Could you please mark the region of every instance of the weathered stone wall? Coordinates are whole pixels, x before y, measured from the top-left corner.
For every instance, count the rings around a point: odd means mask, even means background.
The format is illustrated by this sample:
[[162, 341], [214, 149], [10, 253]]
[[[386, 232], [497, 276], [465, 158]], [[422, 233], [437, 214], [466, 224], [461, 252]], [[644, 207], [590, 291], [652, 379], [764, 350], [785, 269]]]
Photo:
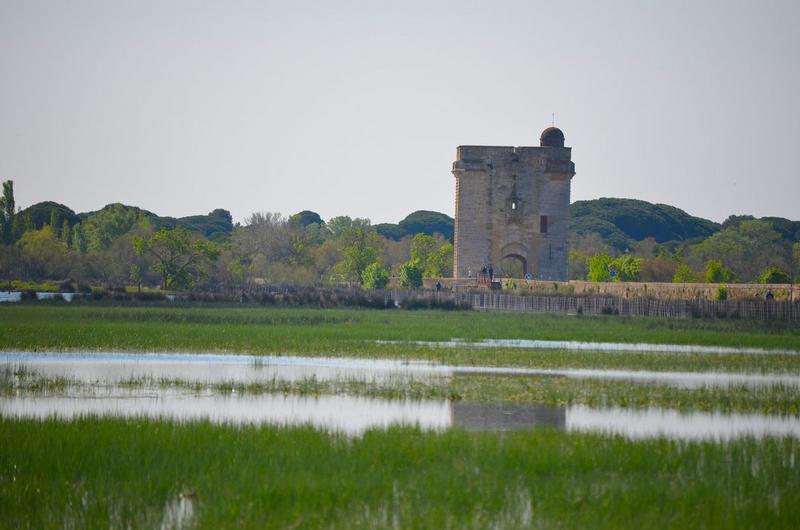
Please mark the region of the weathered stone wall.
[[[566, 294], [611, 296], [630, 299], [641, 298], [651, 298], [663, 300], [717, 300], [720, 287], [727, 289], [727, 300], [763, 300], [767, 292], [771, 292], [776, 300], [800, 301], [800, 284], [719, 284], [697, 283], [621, 282], [591, 282], [578, 280], [562, 281], [537, 281], [515, 280], [509, 281], [502, 279], [502, 292], [509, 292], [519, 294]], [[425, 278], [423, 288], [434, 289], [438, 280], [445, 289], [452, 290], [468, 291], [480, 288], [475, 279]]]
[[[527, 271], [536, 279], [566, 280], [567, 272], [570, 180], [574, 174], [574, 165], [571, 161], [571, 149], [566, 147], [459, 146], [453, 168], [456, 181], [454, 276], [458, 278], [474, 277], [482, 267], [491, 265], [499, 277], [508, 275], [501, 262], [504, 258], [512, 257], [520, 262], [523, 276]], [[541, 222], [542, 216], [547, 216], [546, 232]]]

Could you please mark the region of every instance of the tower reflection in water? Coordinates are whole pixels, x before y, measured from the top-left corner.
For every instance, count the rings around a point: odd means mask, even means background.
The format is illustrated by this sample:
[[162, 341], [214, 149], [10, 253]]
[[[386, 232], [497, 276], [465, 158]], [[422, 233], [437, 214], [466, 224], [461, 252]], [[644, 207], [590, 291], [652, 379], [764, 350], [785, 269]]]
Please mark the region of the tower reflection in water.
[[471, 431], [502, 431], [525, 430], [540, 427], [547, 427], [556, 429], [561, 431], [566, 430], [566, 409], [542, 406], [507, 404], [492, 404], [461, 402], [457, 401], [451, 404], [451, 425]]

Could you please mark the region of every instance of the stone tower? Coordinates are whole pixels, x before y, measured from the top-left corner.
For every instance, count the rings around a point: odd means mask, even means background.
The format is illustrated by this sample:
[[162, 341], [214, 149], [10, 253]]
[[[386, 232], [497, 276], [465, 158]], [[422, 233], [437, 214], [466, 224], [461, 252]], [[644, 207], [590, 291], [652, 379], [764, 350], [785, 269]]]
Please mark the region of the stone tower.
[[459, 146], [453, 168], [456, 184], [454, 278], [474, 277], [482, 267], [491, 265], [497, 277], [524, 277], [529, 273], [534, 279], [567, 280], [568, 230], [571, 180], [575, 173], [570, 147], [564, 147], [564, 135], [558, 128], [550, 127], [542, 132], [539, 147]]

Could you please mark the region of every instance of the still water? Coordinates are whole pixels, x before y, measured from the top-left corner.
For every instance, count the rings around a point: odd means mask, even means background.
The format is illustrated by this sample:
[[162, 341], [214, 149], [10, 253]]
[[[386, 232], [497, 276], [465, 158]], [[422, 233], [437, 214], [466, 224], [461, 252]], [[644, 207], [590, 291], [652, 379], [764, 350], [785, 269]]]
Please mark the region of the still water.
[[800, 351], [785, 349], [770, 349], [750, 347], [711, 346], [679, 344], [627, 343], [553, 340], [504, 339], [486, 339], [478, 341], [468, 341], [461, 339], [452, 339], [448, 341], [401, 341], [383, 340], [373, 341], [378, 344], [404, 344], [420, 346], [450, 348], [511, 348], [534, 349], [556, 349], [576, 351], [602, 352], [661, 353], [690, 354], [738, 354], [761, 355], [779, 354], [788, 355], [800, 355]]
[[201, 354], [47, 353], [8, 352], [0, 354], [0, 367], [28, 366], [44, 377], [63, 377], [86, 383], [118, 383], [131, 380], [144, 380], [179, 379], [191, 382], [208, 383], [232, 382], [241, 383], [265, 382], [273, 379], [298, 380], [313, 378], [320, 380], [338, 380], [357, 379], [361, 380], [412, 379], [460, 375], [489, 375], [548, 376], [584, 379], [619, 380], [641, 383], [660, 384], [684, 388], [714, 387], [736, 385], [760, 387], [778, 384], [800, 388], [800, 375], [786, 374], [761, 374], [714, 372], [686, 372], [630, 370], [469, 366], [457, 366], [418, 361], [378, 359]]
[[168, 389], [136, 389], [107, 388], [93, 392], [58, 395], [21, 395], [0, 398], [0, 416], [43, 419], [53, 417], [66, 420], [86, 416], [134, 418], [144, 417], [184, 421], [207, 421], [232, 424], [307, 425], [330, 431], [358, 435], [369, 429], [393, 426], [417, 426], [425, 430], [442, 430], [456, 427], [472, 431], [512, 431], [546, 427], [568, 432], [595, 432], [620, 435], [632, 439], [662, 437], [691, 440], [729, 440], [741, 437], [791, 436], [800, 439], [800, 418], [754, 414], [730, 414], [699, 412], [682, 412], [662, 408], [633, 409], [574, 406], [560, 408], [526, 405], [489, 404], [436, 400], [394, 400], [341, 395], [313, 397], [289, 395], [245, 395], [185, 392]]
[[479, 431], [505, 431], [547, 427], [570, 432], [601, 432], [633, 438], [668, 437], [678, 439], [728, 440], [744, 436], [790, 436], [800, 438], [800, 418], [793, 416], [688, 412], [658, 408], [639, 409], [575, 406], [556, 408], [528, 405], [474, 403], [443, 400], [394, 400], [343, 395], [314, 397], [270, 394], [250, 395], [224, 394], [208, 389], [199, 391], [159, 386], [159, 380], [179, 380], [184, 383], [248, 383], [275, 380], [384, 380], [401, 381], [468, 374], [528, 375], [629, 380], [641, 384], [654, 383], [693, 387], [742, 384], [755, 386], [777, 384], [800, 386], [800, 376], [780, 375], [520, 368], [451, 366], [424, 362], [372, 359], [196, 354], [43, 353], [9, 352], [0, 354], [0, 376], [13, 378], [20, 371], [36, 378], [62, 377], [77, 384], [62, 391], [27, 394], [21, 392], [0, 397], [0, 416], [68, 419], [83, 416], [164, 418], [179, 421], [206, 420], [221, 423], [244, 424], [304, 425], [357, 435], [371, 428], [384, 428], [394, 425], [415, 425], [427, 430], [440, 430], [454, 427]]

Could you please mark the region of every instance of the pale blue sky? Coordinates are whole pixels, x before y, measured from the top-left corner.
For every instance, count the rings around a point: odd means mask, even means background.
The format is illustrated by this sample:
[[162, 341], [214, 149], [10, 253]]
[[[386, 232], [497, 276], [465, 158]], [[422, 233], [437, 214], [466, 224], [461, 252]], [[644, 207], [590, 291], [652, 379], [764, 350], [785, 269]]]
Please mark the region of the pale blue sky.
[[342, 214], [372, 218], [373, 222], [395, 222], [413, 210], [428, 209], [453, 214], [454, 180], [449, 170], [458, 144], [535, 145], [554, 111], [578, 166], [571, 200], [613, 196], [667, 203], [718, 221], [735, 212], [800, 218], [800, 1], [470, 2], [416, 2], [82, 1], [0, 0], [0, 180], [14, 179], [20, 207], [44, 200], [58, 200], [78, 211], [95, 210], [112, 201], [138, 205], [162, 215], [183, 216], [227, 207], [239, 221], [251, 212], [315, 210], [325, 218]]

